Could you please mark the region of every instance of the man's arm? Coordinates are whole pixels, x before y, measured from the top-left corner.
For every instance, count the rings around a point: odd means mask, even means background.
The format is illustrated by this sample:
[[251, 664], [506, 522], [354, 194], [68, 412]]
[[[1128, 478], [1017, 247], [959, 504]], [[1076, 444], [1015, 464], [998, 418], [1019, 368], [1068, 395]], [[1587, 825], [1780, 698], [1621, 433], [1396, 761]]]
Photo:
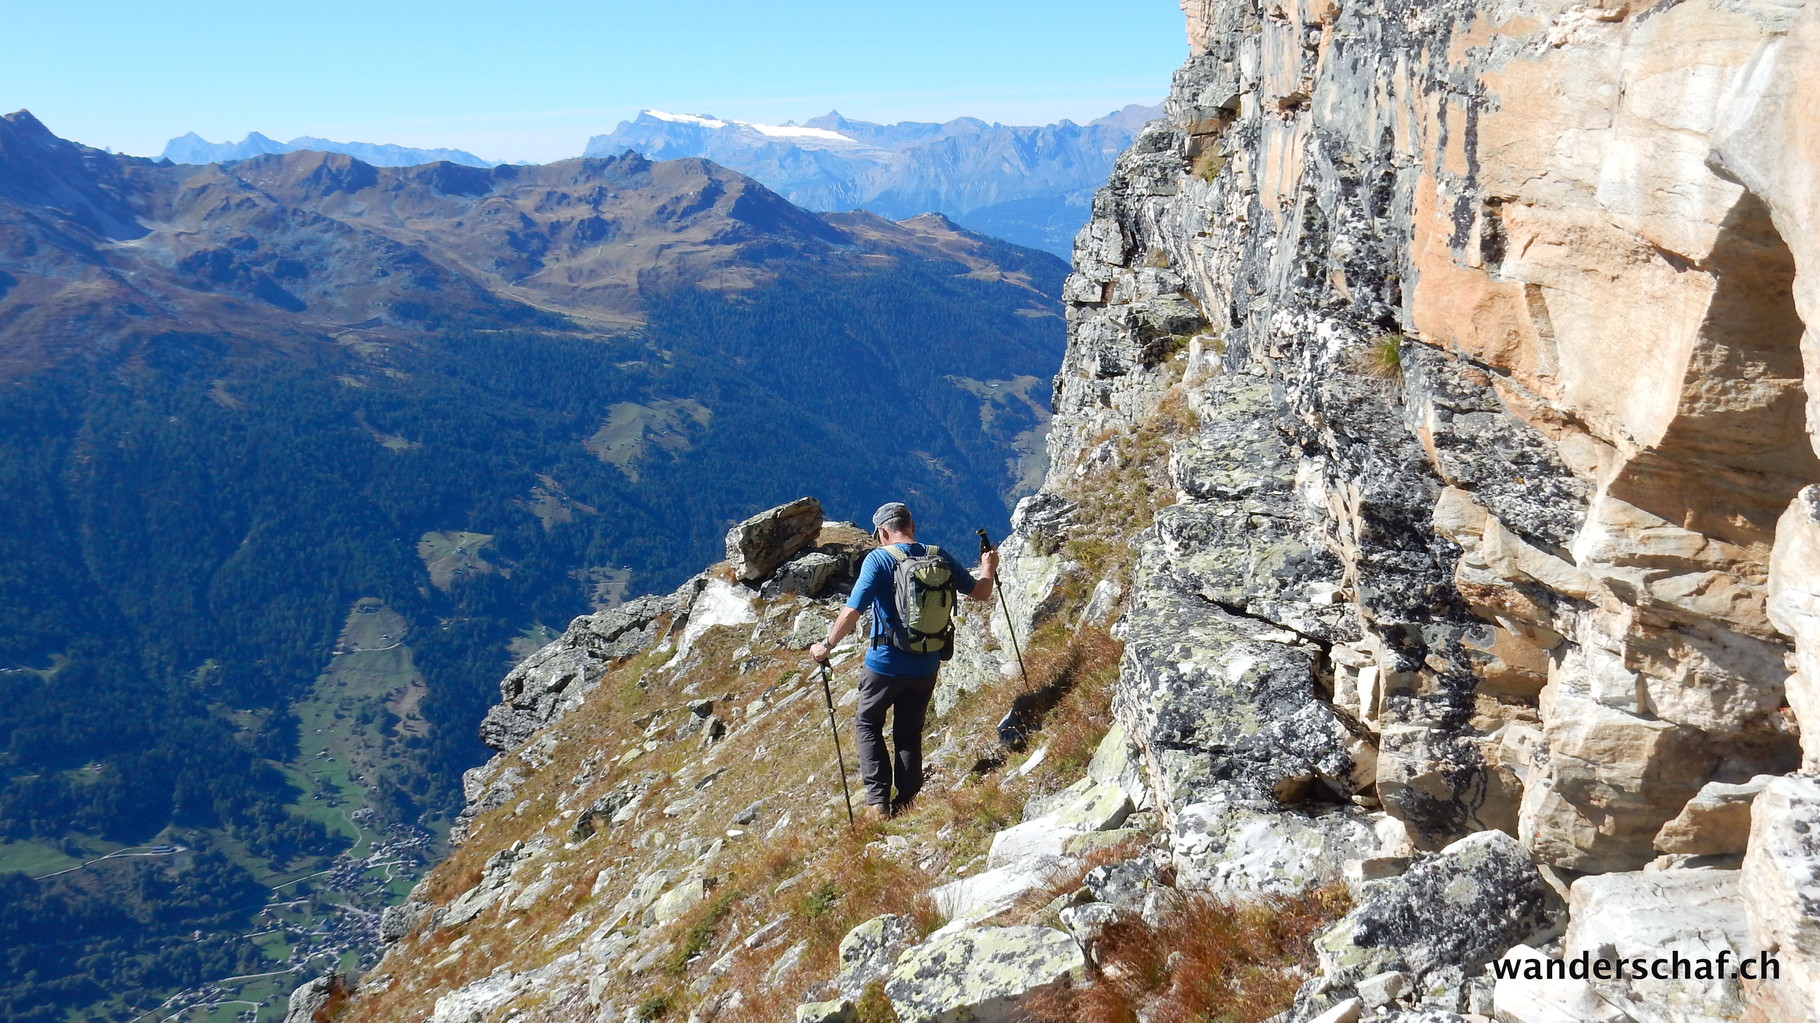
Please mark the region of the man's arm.
[[999, 556], [997, 550], [990, 550], [983, 553], [980, 573], [974, 587], [965, 594], [968, 598], [978, 601], [989, 601], [992, 597], [999, 561]]
[[847, 635], [852, 631], [862, 612], [852, 607], [843, 607], [838, 614], [825, 641], [810, 644], [809, 652], [812, 658], [818, 662], [827, 660], [833, 648]]

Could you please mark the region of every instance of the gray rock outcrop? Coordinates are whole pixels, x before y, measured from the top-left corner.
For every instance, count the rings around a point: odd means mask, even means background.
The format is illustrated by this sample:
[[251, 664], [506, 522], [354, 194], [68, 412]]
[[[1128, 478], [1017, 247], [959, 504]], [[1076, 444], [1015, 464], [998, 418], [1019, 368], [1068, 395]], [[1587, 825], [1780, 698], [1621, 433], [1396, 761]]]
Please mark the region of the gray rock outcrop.
[[699, 583], [692, 581], [673, 595], [640, 597], [613, 608], [575, 619], [562, 637], [523, 660], [501, 683], [501, 702], [490, 709], [481, 726], [481, 740], [497, 751], [513, 749], [583, 699], [611, 661], [630, 656], [650, 646], [668, 622], [687, 614]]
[[1558, 896], [1539, 874], [1528, 853], [1514, 838], [1500, 832], [1484, 832], [1459, 840], [1380, 887], [1315, 942], [1323, 973], [1311, 994], [1350, 990], [1366, 978], [1392, 971], [1410, 974], [1419, 982], [1435, 971], [1473, 971], [1517, 944], [1539, 942], [1558, 932], [1564, 913]]
[[1031, 994], [1085, 968], [1083, 952], [1070, 935], [1038, 926], [968, 929], [917, 947], [900, 960], [884, 990], [902, 1023], [1008, 1023], [1017, 1017], [1017, 1007]]
[[760, 513], [734, 526], [726, 536], [726, 558], [736, 578], [745, 581], [763, 580], [798, 552], [812, 543], [822, 528], [823, 516], [820, 502], [812, 497], [804, 497]]
[[293, 991], [290, 997], [284, 1023], [327, 1023], [336, 1005], [346, 999], [353, 989], [340, 973], [330, 973], [307, 982]]

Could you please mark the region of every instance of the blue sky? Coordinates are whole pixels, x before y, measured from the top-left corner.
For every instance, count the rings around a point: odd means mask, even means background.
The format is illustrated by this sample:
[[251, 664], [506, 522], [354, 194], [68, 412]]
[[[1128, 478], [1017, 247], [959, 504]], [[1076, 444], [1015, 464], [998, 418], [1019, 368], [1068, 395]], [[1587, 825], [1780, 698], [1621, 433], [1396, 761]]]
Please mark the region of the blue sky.
[[0, 68], [0, 112], [27, 107], [60, 136], [139, 155], [157, 155], [168, 138], [193, 130], [215, 142], [256, 130], [280, 140], [306, 134], [341, 140], [464, 148], [490, 158], [546, 161], [580, 154], [586, 139], [647, 107], [775, 123], [838, 110], [850, 117], [879, 121], [975, 116], [1011, 123], [1088, 120], [1130, 102], [1157, 102], [1187, 50], [1175, 0], [924, 0], [918, 3], [716, 0], [503, 3], [321, 0], [300, 4], [199, 0], [180, 5], [112, 1], [0, 0], [10, 45]]

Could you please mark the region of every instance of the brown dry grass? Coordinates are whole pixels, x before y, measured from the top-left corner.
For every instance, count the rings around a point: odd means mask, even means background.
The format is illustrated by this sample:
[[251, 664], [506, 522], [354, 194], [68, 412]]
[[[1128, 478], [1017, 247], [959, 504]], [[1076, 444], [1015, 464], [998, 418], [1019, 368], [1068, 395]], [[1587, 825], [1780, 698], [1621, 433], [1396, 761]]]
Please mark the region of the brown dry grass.
[[1312, 938], [1350, 907], [1343, 887], [1333, 886], [1293, 897], [1231, 902], [1200, 894], [1181, 894], [1156, 926], [1132, 917], [1108, 927], [1095, 947], [1097, 963], [1089, 984], [1047, 992], [1025, 1005], [1031, 1023], [1177, 1023], [1252, 1023], [1268, 1019], [1287, 1009], [1313, 965]]

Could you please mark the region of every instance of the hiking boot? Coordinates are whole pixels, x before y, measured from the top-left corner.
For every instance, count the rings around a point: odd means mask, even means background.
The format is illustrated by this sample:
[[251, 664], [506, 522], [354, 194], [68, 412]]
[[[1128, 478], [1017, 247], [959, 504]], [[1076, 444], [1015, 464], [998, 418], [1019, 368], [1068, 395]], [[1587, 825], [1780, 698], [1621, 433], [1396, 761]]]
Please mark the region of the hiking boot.
[[880, 803], [871, 803], [866, 805], [864, 816], [870, 819], [888, 820], [895, 816], [896, 810], [892, 805]]
[[902, 798], [900, 797], [892, 802], [889, 812], [889, 816], [895, 817], [909, 811], [914, 806], [914, 797]]

